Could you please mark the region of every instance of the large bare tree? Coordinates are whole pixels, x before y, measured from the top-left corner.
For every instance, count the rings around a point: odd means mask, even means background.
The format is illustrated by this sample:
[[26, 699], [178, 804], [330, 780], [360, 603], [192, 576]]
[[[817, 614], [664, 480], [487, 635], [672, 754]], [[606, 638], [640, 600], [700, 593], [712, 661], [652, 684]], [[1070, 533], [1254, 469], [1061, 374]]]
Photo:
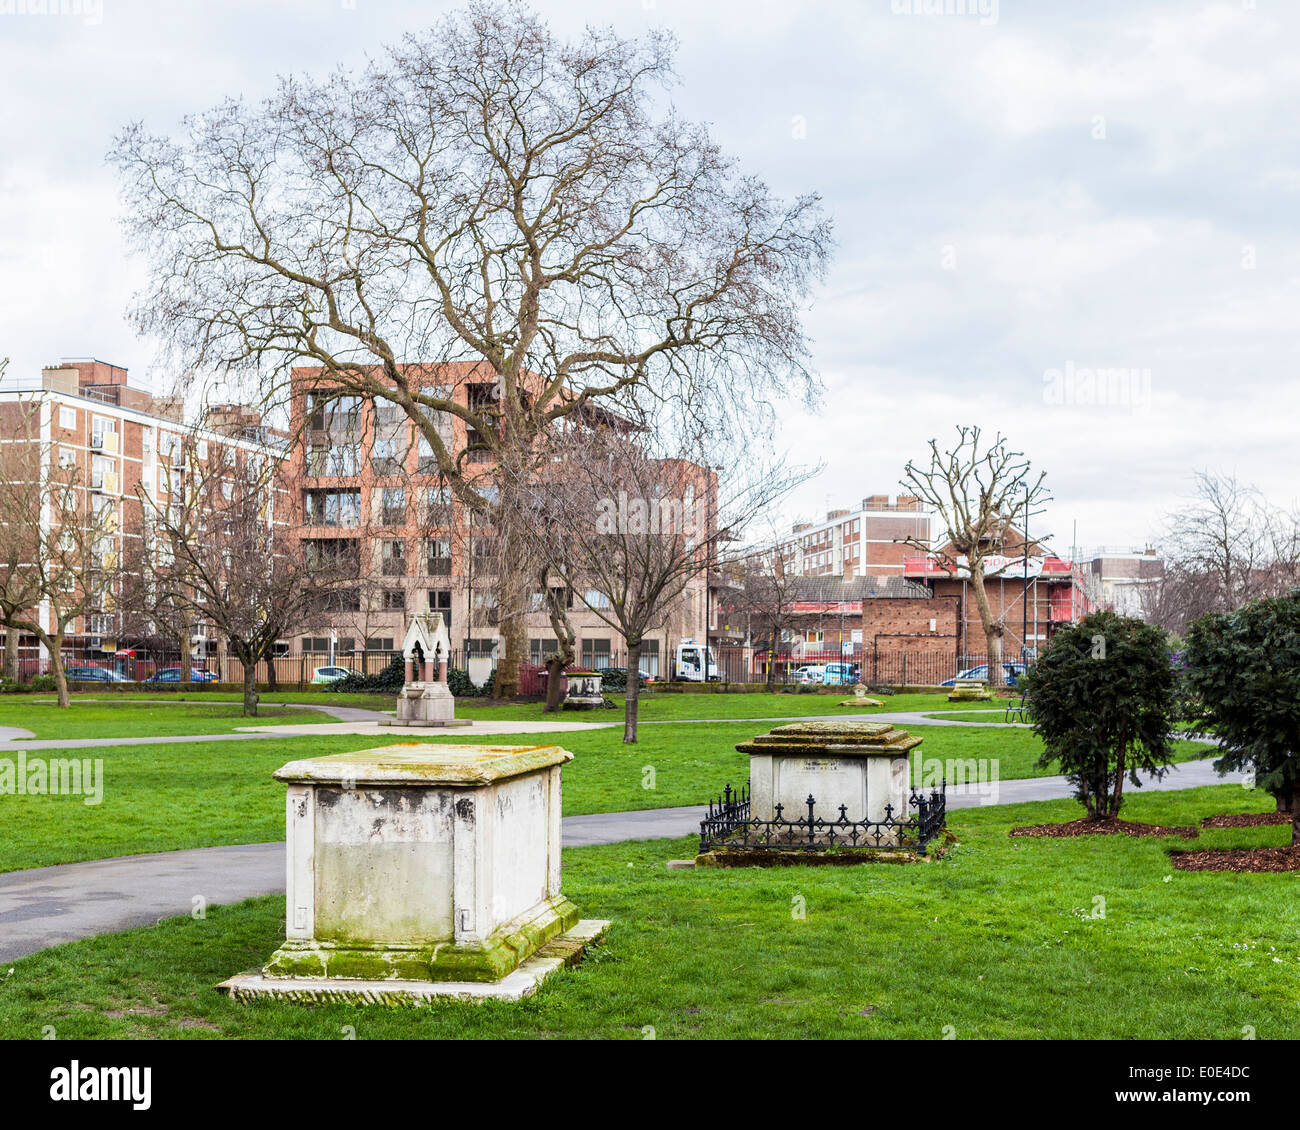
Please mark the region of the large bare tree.
[[[771, 393], [813, 395], [801, 310], [828, 257], [832, 233], [815, 194], [783, 201], [722, 151], [703, 125], [682, 120], [660, 97], [673, 78], [674, 41], [661, 31], [633, 40], [596, 27], [565, 43], [522, 3], [475, 3], [423, 34], [409, 35], [361, 73], [284, 79], [277, 93], [258, 105], [232, 100], [190, 119], [179, 141], [129, 126], [111, 154], [121, 173], [129, 238], [151, 263], [151, 278], [134, 306], [138, 328], [167, 342], [179, 369], [250, 373], [268, 396], [281, 388], [293, 365], [319, 366], [325, 385], [402, 407], [428, 444], [445, 479], [466, 505], [484, 505], [466, 469], [468, 447], [476, 444], [503, 467], [503, 483], [527, 481], [528, 448], [560, 419], [634, 391], [677, 400], [698, 414], [759, 410]], [[525, 634], [520, 617], [506, 619], [497, 693], [515, 690]], [[491, 396], [456, 396], [428, 375], [444, 362], [467, 362]], [[528, 576], [510, 569], [500, 578], [502, 609], [517, 605]], [[451, 446], [439, 432], [438, 413], [458, 421]], [[414, 376], [403, 360], [426, 362]]]
[[[938, 534], [943, 542], [936, 555], [939, 566], [952, 577], [966, 571], [986, 640], [989, 682], [995, 686], [1004, 684], [1003, 657], [1004, 618], [992, 610], [984, 581], [1006, 573], [1011, 563], [990, 566], [989, 558], [1011, 554], [1028, 555], [1033, 549], [1023, 532], [1029, 518], [1042, 514], [1043, 504], [1050, 498], [1043, 471], [1036, 474], [1022, 452], [1015, 451], [999, 432], [989, 443], [978, 426], [959, 425], [957, 443], [942, 451], [937, 439], [931, 439], [928, 465], [908, 463], [900, 485], [934, 511], [938, 519]], [[910, 535], [900, 541], [927, 554], [935, 554], [936, 546]], [[1036, 545], [1047, 541], [1046, 536], [1035, 538]]]

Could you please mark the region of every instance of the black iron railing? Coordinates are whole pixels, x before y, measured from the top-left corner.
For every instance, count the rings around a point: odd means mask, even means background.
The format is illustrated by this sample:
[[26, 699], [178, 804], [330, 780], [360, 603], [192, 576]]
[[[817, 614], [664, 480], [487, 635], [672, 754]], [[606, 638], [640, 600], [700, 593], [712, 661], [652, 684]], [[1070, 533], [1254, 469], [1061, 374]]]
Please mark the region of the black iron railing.
[[824, 851], [833, 848], [895, 850], [921, 850], [944, 829], [946, 818], [946, 779], [937, 790], [911, 793], [908, 806], [916, 811], [896, 818], [892, 805], [886, 805], [883, 821], [849, 821], [845, 805], [839, 806], [837, 817], [829, 819], [817, 815], [815, 797], [807, 797], [805, 814], [787, 818], [782, 804], [775, 805], [773, 820], [756, 819], [752, 816], [748, 786], [736, 791], [729, 784], [721, 797], [710, 801], [706, 817], [701, 823], [700, 852], [716, 849], [766, 849]]

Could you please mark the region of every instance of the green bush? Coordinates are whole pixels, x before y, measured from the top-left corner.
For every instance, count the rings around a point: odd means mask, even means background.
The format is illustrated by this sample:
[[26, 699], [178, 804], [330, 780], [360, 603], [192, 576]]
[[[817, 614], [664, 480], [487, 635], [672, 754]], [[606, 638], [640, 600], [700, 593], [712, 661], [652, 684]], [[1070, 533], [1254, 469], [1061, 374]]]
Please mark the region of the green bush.
[[1258, 786], [1275, 797], [1278, 811], [1292, 813], [1292, 844], [1300, 844], [1300, 594], [1300, 590], [1288, 596], [1258, 600], [1230, 614], [1209, 614], [1192, 624], [1186, 646], [1187, 681], [1195, 696], [1194, 720], [1213, 729], [1225, 753], [1214, 765], [1220, 772], [1246, 770], [1253, 774]]
[[332, 684], [329, 689], [339, 692], [364, 692], [397, 694], [405, 684], [405, 664], [401, 655], [395, 655], [383, 670], [373, 675], [350, 674]]
[[1176, 708], [1175, 680], [1167, 638], [1162, 630], [1112, 612], [1098, 612], [1055, 634], [1041, 658], [1030, 667], [1020, 684], [1026, 696], [1027, 715], [1046, 746], [1038, 765], [1044, 769], [1058, 762], [1091, 819], [1114, 819], [1120, 812], [1125, 775], [1137, 787], [1139, 769], [1163, 777], [1172, 759], [1171, 727]]

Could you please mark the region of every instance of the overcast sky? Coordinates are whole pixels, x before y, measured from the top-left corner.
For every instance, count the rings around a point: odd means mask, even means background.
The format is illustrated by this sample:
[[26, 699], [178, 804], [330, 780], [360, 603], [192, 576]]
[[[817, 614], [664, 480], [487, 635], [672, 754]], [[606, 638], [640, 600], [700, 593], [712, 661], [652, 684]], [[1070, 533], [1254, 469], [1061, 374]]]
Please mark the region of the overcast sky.
[[[824, 461], [826, 470], [791, 502], [790, 515], [813, 517], [876, 492], [896, 493], [903, 465], [962, 422], [1005, 431], [1047, 475], [1055, 496], [1045, 524], [1067, 552], [1076, 520], [1080, 545], [1142, 543], [1186, 496], [1194, 468], [1233, 472], [1285, 506], [1297, 500], [1300, 388], [1295, 378], [1300, 306], [1300, 122], [1300, 4], [1293, 0], [1146, 3], [1136, 0], [540, 0], [535, 5], [563, 32], [597, 20], [628, 34], [663, 25], [680, 37], [678, 107], [711, 123], [721, 143], [783, 194], [818, 190], [835, 220], [839, 244], [828, 280], [807, 317], [825, 393], [819, 412], [786, 407], [779, 439], [798, 458]], [[22, 377], [61, 357], [92, 356], [129, 367], [146, 384], [154, 348], [126, 325], [123, 311], [143, 274], [119, 238], [117, 184], [103, 157], [117, 128], [138, 117], [158, 131], [230, 94], [260, 98], [282, 73], [354, 64], [457, 5], [439, 0], [221, 0], [0, 0], [0, 353]], [[1101, 403], [1088, 403], [1087, 370], [1115, 370]], [[61, 3], [70, 15], [33, 14]]]

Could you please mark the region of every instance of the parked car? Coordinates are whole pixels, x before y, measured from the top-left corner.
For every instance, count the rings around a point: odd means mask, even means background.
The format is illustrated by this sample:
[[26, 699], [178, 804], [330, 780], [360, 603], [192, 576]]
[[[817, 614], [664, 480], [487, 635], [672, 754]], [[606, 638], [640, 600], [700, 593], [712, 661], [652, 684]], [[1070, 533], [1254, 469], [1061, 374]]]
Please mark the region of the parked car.
[[851, 685], [857, 682], [857, 670], [854, 664], [848, 663], [829, 663], [824, 666], [822, 683], [833, 685]]
[[67, 681], [123, 683], [134, 682], [114, 669], [94, 666], [78, 666], [64, 669]]
[[[170, 667], [159, 670], [145, 680], [146, 683], [181, 683], [181, 669], [177, 667]], [[219, 677], [216, 673], [197, 668], [191, 668], [192, 681], [204, 683], [219, 681]]]
[[313, 677], [309, 682], [316, 685], [330, 685], [347, 677], [358, 673], [349, 668], [338, 666], [322, 666], [314, 669]]
[[[944, 681], [940, 686], [955, 686], [957, 679], [977, 679], [989, 682], [988, 664], [982, 664], [960, 672], [955, 678]], [[1004, 661], [1002, 665], [1004, 672], [1005, 685], [1012, 687], [1016, 686], [1018, 678], [1026, 671], [1027, 667], [1026, 663], [1015, 661]]]
[[825, 665], [808, 665], [798, 669], [796, 673], [797, 681], [803, 684], [822, 684], [825, 680]]

